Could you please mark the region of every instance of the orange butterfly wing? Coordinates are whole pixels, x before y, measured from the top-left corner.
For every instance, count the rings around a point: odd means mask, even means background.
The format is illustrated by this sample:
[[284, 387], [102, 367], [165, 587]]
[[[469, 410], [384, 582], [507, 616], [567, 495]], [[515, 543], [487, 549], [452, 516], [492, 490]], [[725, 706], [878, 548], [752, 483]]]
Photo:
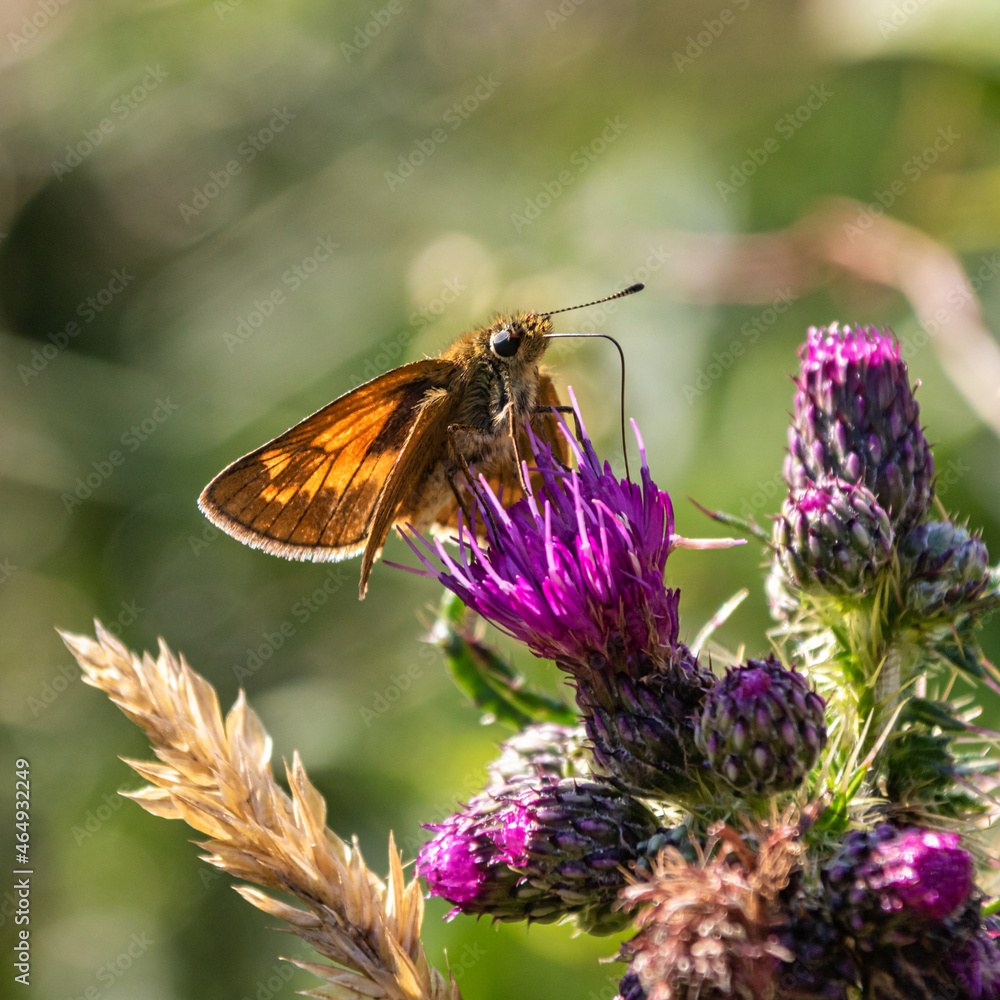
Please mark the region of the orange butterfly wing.
[[[213, 523], [245, 544], [286, 558], [333, 562], [362, 552], [369, 540], [385, 486], [418, 420], [426, 436], [432, 421], [420, 415], [433, 404], [436, 418], [435, 432], [446, 434], [449, 400], [445, 391], [455, 368], [454, 362], [430, 358], [399, 367], [343, 395], [265, 445], [232, 463], [211, 481], [199, 497], [198, 506]], [[419, 476], [443, 458], [443, 444], [426, 439], [419, 445], [420, 465], [407, 470]], [[398, 504], [394, 504], [374, 551], [380, 548]]]

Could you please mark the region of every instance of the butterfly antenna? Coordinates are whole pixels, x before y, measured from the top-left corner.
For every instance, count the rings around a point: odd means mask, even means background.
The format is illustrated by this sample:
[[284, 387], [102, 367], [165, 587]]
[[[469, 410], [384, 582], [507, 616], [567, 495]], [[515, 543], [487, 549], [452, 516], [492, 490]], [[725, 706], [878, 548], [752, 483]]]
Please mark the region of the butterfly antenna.
[[[620, 344], [611, 335], [596, 333], [587, 334], [577, 333], [548, 333], [545, 338], [599, 338], [608, 340], [615, 345], [621, 361], [620, 404], [620, 420], [624, 462], [627, 480], [631, 482], [628, 459], [627, 440], [625, 428], [625, 376], [626, 366], [624, 353]], [[643, 283], [636, 283], [612, 295], [580, 305], [552, 311], [543, 315], [550, 316], [554, 314], [599, 304], [624, 297], [640, 291], [645, 287]]]
[[640, 282], [632, 285], [611, 295], [596, 300], [571, 307], [567, 307], [542, 313], [541, 315], [550, 316], [560, 313], [588, 307], [621, 298], [638, 292], [644, 289], [644, 284]]

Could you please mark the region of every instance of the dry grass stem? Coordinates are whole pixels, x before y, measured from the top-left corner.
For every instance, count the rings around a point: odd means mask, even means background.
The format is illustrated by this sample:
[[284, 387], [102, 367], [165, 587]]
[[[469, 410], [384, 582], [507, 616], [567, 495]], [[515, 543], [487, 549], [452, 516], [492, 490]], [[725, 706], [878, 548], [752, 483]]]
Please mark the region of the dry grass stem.
[[156, 816], [182, 820], [210, 838], [199, 845], [208, 852], [204, 859], [235, 877], [295, 896], [306, 908], [294, 906], [247, 886], [237, 889], [250, 903], [289, 924], [291, 930], [334, 964], [297, 963], [325, 981], [308, 996], [341, 1000], [459, 1000], [457, 985], [428, 964], [419, 936], [424, 905], [417, 880], [405, 883], [399, 855], [390, 836], [388, 881], [384, 882], [367, 868], [355, 842], [349, 845], [325, 826], [326, 804], [309, 780], [297, 755], [286, 769], [291, 797], [275, 782], [270, 765], [271, 741], [242, 693], [224, 720], [214, 688], [160, 642], [159, 657], [135, 655], [96, 622], [96, 638], [60, 633], [82, 668], [85, 682], [106, 692], [114, 703], [146, 732], [160, 763], [126, 761], [152, 785], [128, 795]]

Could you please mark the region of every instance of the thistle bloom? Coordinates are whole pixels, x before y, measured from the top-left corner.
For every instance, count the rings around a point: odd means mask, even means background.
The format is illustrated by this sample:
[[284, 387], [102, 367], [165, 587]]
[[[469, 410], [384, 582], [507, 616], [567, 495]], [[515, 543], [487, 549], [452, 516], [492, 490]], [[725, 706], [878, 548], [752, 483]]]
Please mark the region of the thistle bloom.
[[870, 327], [831, 326], [826, 328], [810, 328], [800, 353], [801, 365], [796, 392], [794, 421], [789, 434], [789, 452], [785, 465], [785, 478], [790, 488], [803, 488], [825, 475], [833, 475], [851, 483], [862, 484], [872, 491], [894, 526], [906, 528], [920, 521], [928, 510], [933, 496], [933, 457], [919, 424], [919, 408], [914, 398], [899, 345], [892, 334]]
[[530, 496], [505, 510], [484, 480], [474, 491], [477, 517], [485, 526], [486, 548], [469, 531], [463, 531], [457, 560], [438, 542], [433, 543], [444, 569], [437, 568], [416, 548], [429, 576], [438, 578], [471, 608], [526, 645], [538, 656], [552, 659], [573, 672], [586, 668], [594, 654], [626, 658], [642, 652], [656, 657], [661, 647], [673, 647], [678, 635], [677, 592], [665, 588], [662, 577], [671, 547], [674, 523], [671, 499], [652, 482], [641, 437], [633, 422], [642, 460], [640, 485], [614, 477], [609, 463], [601, 464], [587, 436], [579, 444], [566, 432], [579, 464], [575, 470], [564, 468], [541, 441], [535, 440], [538, 484]]
[[940, 920], [952, 913], [967, 899], [973, 888], [973, 869], [971, 855], [959, 846], [959, 835], [914, 829], [885, 842], [873, 850], [863, 874], [871, 888], [882, 891], [881, 909], [885, 910], [916, 912], [931, 920]]
[[574, 915], [581, 928], [596, 934], [620, 929], [628, 921], [614, 907], [619, 889], [625, 884], [624, 867], [638, 858], [638, 847], [657, 832], [657, 820], [645, 806], [599, 781], [555, 778], [542, 773], [534, 782], [525, 780], [475, 796], [466, 807], [443, 823], [429, 826], [437, 835], [419, 851], [417, 873], [425, 878], [431, 895], [444, 897], [457, 905], [448, 916], [464, 913], [487, 914], [498, 920], [552, 921]]
[[[678, 639], [678, 591], [667, 589], [662, 576], [675, 539], [671, 499], [652, 481], [641, 436], [633, 423], [642, 461], [640, 484], [615, 478], [608, 463], [601, 464], [585, 432], [579, 443], [562, 427], [578, 459], [577, 469], [564, 468], [541, 442], [534, 441], [537, 467], [533, 494], [505, 510], [484, 481], [473, 490], [477, 519], [485, 525], [486, 545], [481, 545], [473, 532], [462, 532], [458, 559], [438, 541], [433, 546], [444, 568], [438, 568], [414, 546], [425, 567], [424, 575], [436, 577], [469, 607], [572, 675], [596, 769], [633, 794], [658, 796], [697, 788], [701, 758], [693, 744], [694, 719], [714, 678]], [[683, 541], [687, 545], [704, 547], [713, 543]]]
[[849, 834], [842, 848], [823, 874], [835, 918], [860, 940], [876, 945], [892, 931], [938, 922], [956, 912], [969, 898], [974, 888], [972, 857], [959, 844], [959, 835], [914, 828], [903, 830], [884, 824], [871, 831], [859, 831]]

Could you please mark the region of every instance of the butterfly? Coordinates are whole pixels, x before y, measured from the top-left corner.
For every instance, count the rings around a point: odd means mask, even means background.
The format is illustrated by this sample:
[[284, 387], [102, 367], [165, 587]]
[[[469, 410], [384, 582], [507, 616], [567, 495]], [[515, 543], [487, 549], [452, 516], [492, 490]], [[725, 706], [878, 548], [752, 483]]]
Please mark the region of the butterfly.
[[[364, 598], [372, 569], [392, 526], [409, 524], [419, 531], [454, 532], [460, 515], [469, 523], [462, 495], [470, 469], [485, 477], [508, 507], [529, 490], [521, 462], [532, 455], [528, 429], [564, 463], [568, 461], [567, 444], [559, 428], [559, 411], [564, 411], [551, 378], [539, 364], [554, 334], [551, 317], [557, 310], [547, 313], [523, 312], [498, 314], [489, 324], [465, 333], [437, 357], [406, 363], [344, 394], [277, 437], [229, 465], [205, 487], [197, 503], [213, 524], [244, 543], [275, 555], [297, 560], [336, 561], [362, 554], [359, 596]], [[644, 286], [637, 284], [588, 306], [633, 294]]]

